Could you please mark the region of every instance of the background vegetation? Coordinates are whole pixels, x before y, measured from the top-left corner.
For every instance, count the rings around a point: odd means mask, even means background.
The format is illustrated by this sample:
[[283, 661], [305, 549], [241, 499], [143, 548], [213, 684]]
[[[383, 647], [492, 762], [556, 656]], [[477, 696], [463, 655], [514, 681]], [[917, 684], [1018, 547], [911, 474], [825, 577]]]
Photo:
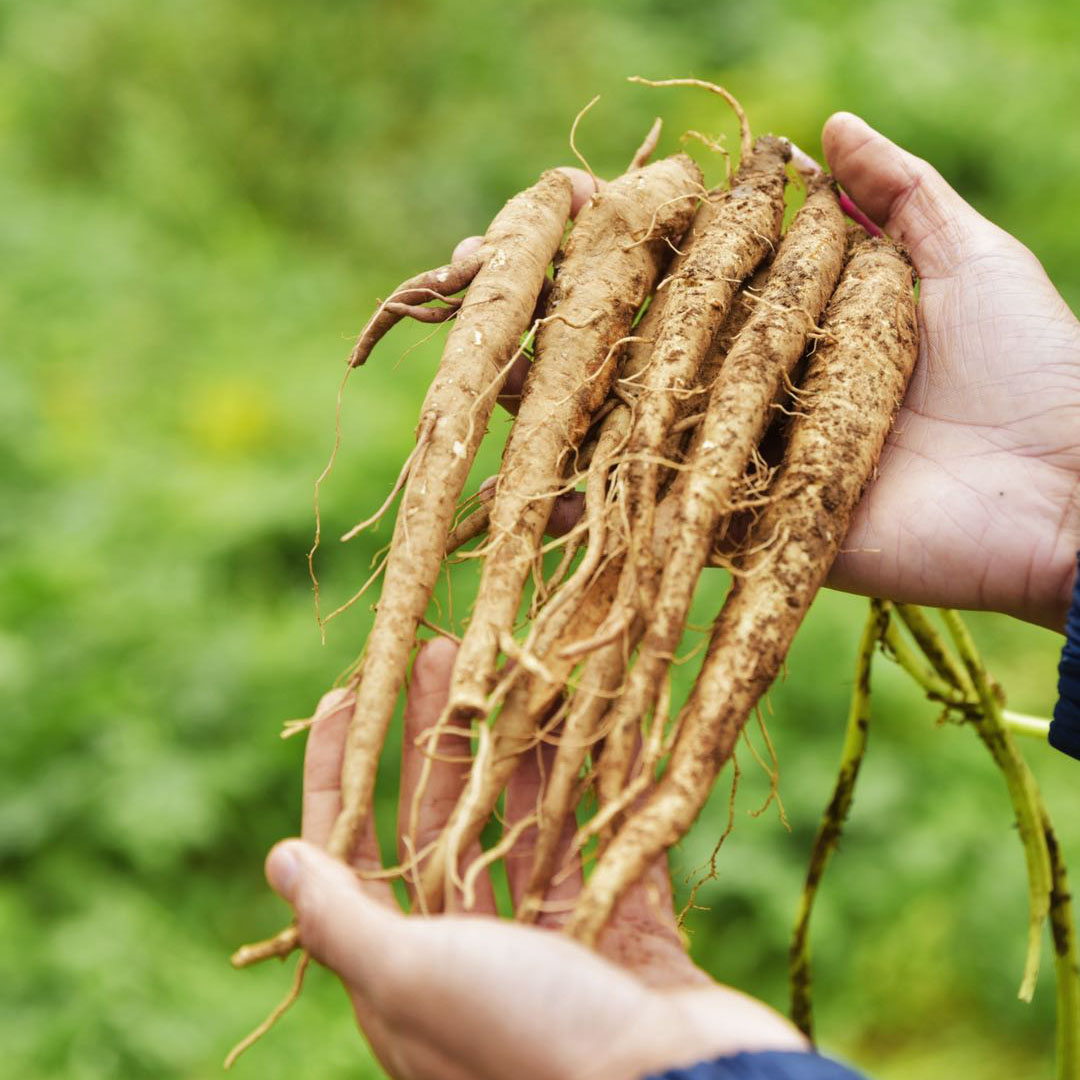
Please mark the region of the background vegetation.
[[[821, 123], [834, 108], [852, 108], [939, 167], [981, 210], [1034, 248], [1075, 309], [1080, 296], [1076, 199], [1080, 170], [1078, 7], [1053, 1], [955, 0], [915, 8], [898, 0], [521, 2], [206, 0], [0, 0], [0, 495], [0, 701], [0, 1045], [11, 1076], [203, 1078], [287, 985], [281, 968], [234, 974], [225, 959], [237, 942], [276, 928], [284, 912], [260, 881], [263, 851], [297, 826], [301, 745], [276, 739], [281, 720], [303, 714], [359, 649], [371, 616], [357, 604], [320, 648], [303, 559], [311, 535], [310, 486], [331, 447], [334, 393], [348, 346], [378, 294], [405, 275], [437, 262], [543, 168], [566, 160], [569, 121], [595, 92], [604, 95], [579, 137], [599, 173], [617, 172], [656, 111], [667, 117], [667, 149], [685, 127], [733, 133], [725, 112], [703, 95], [627, 87], [623, 76], [693, 74], [722, 81], [741, 97], [758, 129], [777, 129], [816, 153]], [[934, 712], [881, 664], [878, 721], [850, 832], [824, 888], [815, 933], [820, 1029], [827, 1044], [886, 1078], [1048, 1076], [1053, 1044], [1050, 970], [1030, 1008], [1016, 1002], [1025, 924], [1022, 862], [1002, 786], [970, 731], [934, 729]], [[770, 812], [750, 818], [767, 787], [746, 753], [734, 834], [690, 924], [694, 954], [714, 974], [782, 1005], [786, 942], [809, 841], [830, 787], [864, 601], [830, 593], [818, 603], [770, 700], [790, 832]], [[416, 410], [440, 347], [399, 330], [347, 388], [342, 459], [325, 498], [331, 536], [380, 502], [411, 442]], [[293, 1015], [237, 1069], [249, 1077], [377, 1076], [333, 979], [318, 971]], [[989, 615], [971, 621], [1015, 708], [1046, 714], [1052, 705], [1058, 637]], [[1079, 878], [1076, 766], [1028, 743]], [[385, 531], [324, 555], [326, 593], [343, 600], [361, 579]], [[675, 859], [681, 875], [704, 862], [727, 817], [724, 795]], [[383, 785], [380, 825], [391, 836], [391, 789]], [[701, 601], [705, 613], [723, 586], [712, 578]], [[492, 471], [499, 429], [477, 472]]]

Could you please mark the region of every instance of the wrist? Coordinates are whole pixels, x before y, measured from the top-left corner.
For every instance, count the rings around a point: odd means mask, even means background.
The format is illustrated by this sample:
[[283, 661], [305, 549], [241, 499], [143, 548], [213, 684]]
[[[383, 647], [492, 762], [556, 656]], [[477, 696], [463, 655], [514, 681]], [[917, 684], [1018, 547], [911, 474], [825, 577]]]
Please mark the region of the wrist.
[[1042, 626], [1060, 633], [1064, 633], [1077, 579], [1077, 551], [1080, 547], [1080, 529], [1070, 533], [1069, 540], [1062, 545], [1068, 547], [1068, 554], [1055, 560], [1053, 566], [1047, 570], [1041, 592], [1030, 594], [1028, 603], [1023, 610], [1015, 613], [1025, 621]]
[[637, 1080], [675, 1068], [686, 1068], [700, 1062], [745, 1052], [778, 1051], [810, 1051], [811, 1045], [789, 1020], [762, 1002], [728, 987], [713, 985], [706, 989], [686, 988], [656, 993], [648, 1026], [635, 1024], [632, 1037], [628, 1032], [625, 1045], [609, 1048], [609, 1053], [596, 1067], [579, 1076], [577, 1080]]

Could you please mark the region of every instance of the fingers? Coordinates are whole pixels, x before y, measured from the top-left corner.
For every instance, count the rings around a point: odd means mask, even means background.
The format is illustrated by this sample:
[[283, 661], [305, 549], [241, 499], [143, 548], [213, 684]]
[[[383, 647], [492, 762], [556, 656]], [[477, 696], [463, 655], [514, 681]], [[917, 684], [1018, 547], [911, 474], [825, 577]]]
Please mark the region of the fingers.
[[276, 845], [266, 859], [266, 877], [272, 888], [294, 908], [302, 944], [316, 959], [339, 974], [347, 983], [363, 992], [368, 983], [368, 973], [388, 963], [390, 958], [385, 955], [401, 917], [366, 894], [348, 868], [315, 846], [300, 840], [289, 840]]
[[316, 708], [306, 747], [304, 764], [302, 818], [302, 838], [314, 844], [324, 846], [341, 808], [340, 778], [345, 736], [355, 701], [354, 694], [340, 687], [324, 695]]
[[531, 366], [531, 359], [523, 351], [511, 365], [497, 399], [499, 405], [513, 415], [517, 414], [519, 408], [521, 395], [525, 379]]
[[[419, 810], [416, 836], [410, 838], [419, 853], [439, 835], [457, 800], [468, 772], [471, 753], [469, 740], [461, 734], [444, 733], [436, 745], [421, 738], [438, 720], [446, 704], [456, 649], [454, 643], [444, 638], [434, 638], [421, 646], [414, 661], [404, 717], [402, 764], [398, 814], [399, 826], [403, 833], [409, 824], [414, 797], [424, 775], [426, 755], [434, 755], [429, 762], [423, 797]], [[402, 859], [408, 858], [408, 851], [402, 845], [398, 852]]]
[[476, 235], [467, 237], [458, 243], [453, 250], [451, 257], [451, 263], [464, 259], [478, 251], [482, 245], [484, 239], [482, 235]]
[[924, 278], [948, 276], [969, 253], [969, 249], [987, 222], [925, 161], [898, 147], [854, 114], [841, 112], [833, 115], [825, 124], [822, 137], [825, 154], [833, 173], [862, 210], [888, 233], [906, 246], [919, 273]]
[[565, 535], [577, 524], [583, 514], [585, 497], [582, 492], [570, 492], [557, 497], [547, 524], [545, 531], [549, 536], [558, 537]]
[[[556, 753], [555, 747], [543, 744], [526, 753], [507, 787], [505, 809], [507, 830], [528, 816], [537, 813], [543, 794], [544, 779], [550, 772]], [[526, 890], [532, 868], [537, 838], [537, 829], [535, 825], [525, 830], [504, 860], [513, 904], [516, 910]], [[544, 900], [552, 909], [541, 914], [538, 920], [539, 925], [561, 925], [569, 913], [573, 901], [580, 892], [583, 880], [580, 860], [576, 860], [573, 871], [549, 887]], [[576, 822], [571, 814], [564, 823], [555, 864], [560, 869], [566, 864], [574, 836]]]
[[[537, 1077], [583, 1075], [582, 1064], [594, 1060], [597, 1041], [618, 1038], [627, 1015], [650, 1016], [659, 1003], [636, 982], [577, 944], [554, 935], [496, 920], [449, 916], [431, 919], [404, 918], [367, 899], [345, 868], [313, 846], [294, 840], [277, 845], [268, 856], [266, 870], [271, 886], [293, 906], [302, 943], [313, 957], [337, 973], [349, 988], [361, 1020], [372, 1034], [380, 1055], [398, 1075], [416, 1076]], [[417, 1046], [427, 1049], [427, 1063], [440, 1071], [424, 1074], [424, 1062], [412, 1052]], [[457, 1072], [440, 1069], [440, 1059], [462, 1066]]]
[[[456, 732], [444, 733], [436, 744], [422, 736], [436, 724], [446, 704], [457, 645], [445, 638], [434, 638], [422, 645], [414, 662], [411, 681], [405, 707], [401, 779], [398, 812], [399, 829], [404, 837], [411, 820], [414, 798], [423, 779], [424, 786], [416, 820], [416, 834], [409, 839], [417, 855], [442, 834], [468, 778], [472, 757], [469, 736]], [[495, 905], [489, 882], [485, 877], [478, 885], [476, 911], [494, 912]], [[412, 854], [402, 839], [398, 854], [404, 863]], [[465, 855], [466, 866], [480, 851], [475, 848]], [[405, 875], [411, 891], [416, 873]], [[428, 774], [424, 780], [425, 762]]]
[[[355, 694], [340, 687], [324, 695], [316, 709], [305, 752], [302, 821], [301, 835], [305, 841], [321, 847], [325, 845], [341, 808], [340, 782], [346, 734], [355, 703]], [[364, 830], [348, 860], [350, 866], [358, 872], [372, 874], [382, 869], [382, 860], [375, 829], [374, 814], [369, 812]], [[371, 897], [381, 903], [396, 906], [391, 886], [386, 881], [369, 881], [362, 886]]]
[[592, 176], [584, 170], [576, 167], [563, 166], [557, 169], [571, 180], [572, 186], [571, 217], [576, 217], [578, 213], [597, 191], [603, 189], [606, 185], [606, 181]]
[[[546, 535], [556, 538], [564, 535], [576, 526], [584, 511], [584, 492], [569, 492], [556, 497], [545, 531]], [[493, 498], [498, 476], [492, 476], [485, 479], [477, 490], [477, 494], [486, 501]]]

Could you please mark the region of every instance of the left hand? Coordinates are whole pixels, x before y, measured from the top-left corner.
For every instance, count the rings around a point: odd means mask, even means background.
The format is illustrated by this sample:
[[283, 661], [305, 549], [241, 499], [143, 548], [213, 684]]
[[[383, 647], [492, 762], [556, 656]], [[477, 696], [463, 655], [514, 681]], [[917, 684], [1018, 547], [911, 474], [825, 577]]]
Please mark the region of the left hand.
[[[549, 911], [535, 928], [497, 918], [493, 890], [486, 876], [477, 885], [475, 906], [469, 913], [405, 917], [397, 907], [389, 883], [363, 879], [382, 865], [372, 821], [351, 862], [354, 872], [320, 851], [341, 805], [339, 778], [346, 730], [353, 703], [351, 695], [338, 690], [322, 699], [309, 739], [305, 767], [303, 841], [287, 841], [274, 847], [266, 862], [269, 883], [295, 908], [303, 947], [341, 977], [371, 1047], [392, 1076], [406, 1080], [550, 1080], [630, 1080], [655, 1071], [746, 1050], [805, 1050], [805, 1040], [787, 1021], [764, 1004], [713, 982], [685, 953], [673, 915], [670, 879], [662, 861], [626, 896], [594, 952], [555, 932], [583, 884], [580, 863], [545, 897]], [[407, 818], [422, 764], [416, 736], [434, 724], [445, 702], [456, 646], [443, 638], [424, 644], [415, 661], [406, 708], [399, 818]], [[465, 783], [470, 747], [466, 737], [443, 735], [421, 806], [418, 848], [441, 831]], [[523, 760], [506, 792], [506, 827], [534, 810], [550, 748], [542, 747]], [[520, 897], [531, 865], [535, 830], [526, 830], [505, 862], [512, 899]], [[563, 838], [568, 853], [573, 822]]]

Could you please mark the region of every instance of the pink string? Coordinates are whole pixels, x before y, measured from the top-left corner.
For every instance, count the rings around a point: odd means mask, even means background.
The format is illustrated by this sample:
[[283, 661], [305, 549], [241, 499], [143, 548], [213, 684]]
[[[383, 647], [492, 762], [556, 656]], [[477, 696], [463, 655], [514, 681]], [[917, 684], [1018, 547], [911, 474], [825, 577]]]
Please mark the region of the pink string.
[[841, 191], [839, 197], [840, 205], [845, 214], [867, 231], [871, 235], [877, 237], [884, 235], [882, 230], [866, 216], [845, 192]]

